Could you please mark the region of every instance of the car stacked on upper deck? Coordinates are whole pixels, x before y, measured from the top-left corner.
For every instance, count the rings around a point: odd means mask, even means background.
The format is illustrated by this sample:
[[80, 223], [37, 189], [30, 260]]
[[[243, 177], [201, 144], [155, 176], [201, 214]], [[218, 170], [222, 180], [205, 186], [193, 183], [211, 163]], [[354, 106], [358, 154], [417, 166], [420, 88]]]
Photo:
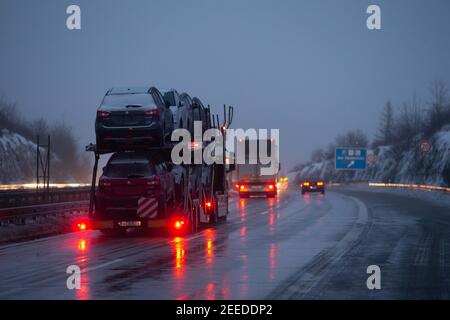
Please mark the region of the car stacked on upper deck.
[[149, 147], [164, 147], [170, 139], [174, 127], [173, 120], [173, 113], [167, 105], [160, 91], [154, 87], [125, 87], [123, 88], [111, 88], [105, 95], [97, 112], [95, 126], [97, 141], [97, 149], [104, 152]]

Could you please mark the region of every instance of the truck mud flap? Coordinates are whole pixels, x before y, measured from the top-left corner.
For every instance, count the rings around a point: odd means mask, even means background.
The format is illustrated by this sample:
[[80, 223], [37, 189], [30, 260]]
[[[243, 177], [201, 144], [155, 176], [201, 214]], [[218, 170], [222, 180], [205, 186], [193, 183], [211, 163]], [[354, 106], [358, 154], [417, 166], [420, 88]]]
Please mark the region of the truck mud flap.
[[218, 217], [222, 217], [227, 216], [228, 208], [228, 196], [222, 195], [217, 195], [218, 211]]

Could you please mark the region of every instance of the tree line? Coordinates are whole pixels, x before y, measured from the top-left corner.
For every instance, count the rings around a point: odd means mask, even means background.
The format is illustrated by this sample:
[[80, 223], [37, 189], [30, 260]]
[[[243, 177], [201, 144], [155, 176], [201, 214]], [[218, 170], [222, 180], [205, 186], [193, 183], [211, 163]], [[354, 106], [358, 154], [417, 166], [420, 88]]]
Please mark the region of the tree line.
[[[335, 147], [369, 147], [376, 148], [380, 146], [389, 145], [395, 146], [398, 151], [406, 150], [414, 147], [414, 138], [419, 135], [422, 139], [427, 139], [431, 137], [445, 125], [450, 125], [450, 111], [449, 90], [445, 83], [441, 80], [434, 80], [429, 87], [429, 95], [425, 101], [413, 93], [409, 99], [400, 106], [394, 106], [390, 100], [387, 101], [382, 111], [376, 133], [371, 143], [366, 134], [358, 129], [337, 136], [333, 142], [329, 143], [327, 147], [317, 149], [312, 152], [310, 160], [307, 164], [334, 159]], [[292, 169], [295, 171], [305, 166], [301, 164]]]
[[[51, 138], [51, 153], [57, 158], [52, 159], [51, 180], [60, 182], [74, 179], [80, 182], [89, 181], [89, 169], [90, 163], [87, 155], [80, 152], [80, 147], [72, 127], [63, 121], [53, 123], [49, 123], [44, 117], [36, 120], [28, 120], [23, 118], [19, 112], [15, 104], [7, 101], [4, 97], [0, 97], [0, 128], [9, 130], [11, 132], [19, 134], [28, 140], [36, 143], [37, 136], [40, 136], [40, 141], [46, 144], [48, 134]], [[0, 129], [0, 136], [3, 134]]]

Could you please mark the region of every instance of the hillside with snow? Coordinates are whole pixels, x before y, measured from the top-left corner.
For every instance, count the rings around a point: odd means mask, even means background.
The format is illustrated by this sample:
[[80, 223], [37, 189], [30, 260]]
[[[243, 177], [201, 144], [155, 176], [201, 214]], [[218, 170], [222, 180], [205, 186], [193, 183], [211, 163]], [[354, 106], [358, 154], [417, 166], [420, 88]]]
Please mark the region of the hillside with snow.
[[334, 158], [330, 158], [317, 162], [310, 162], [289, 173], [291, 180], [297, 182], [302, 179], [314, 177], [336, 182], [365, 181], [378, 182], [416, 183], [440, 186], [450, 186], [450, 125], [445, 126], [428, 140], [432, 145], [432, 151], [428, 153], [421, 152], [418, 147], [422, 139], [422, 135], [418, 135], [413, 138], [409, 148], [390, 145], [384, 146], [380, 146], [372, 150], [375, 157], [374, 162], [368, 165], [366, 170], [358, 171], [341, 171], [335, 170]]
[[[0, 184], [19, 183], [35, 181], [36, 167], [36, 151], [37, 147], [35, 143], [27, 139], [21, 135], [10, 131], [7, 129], [2, 129], [0, 132]], [[58, 161], [53, 154], [52, 156], [52, 161]], [[45, 152], [47, 151], [41, 148], [41, 152]]]

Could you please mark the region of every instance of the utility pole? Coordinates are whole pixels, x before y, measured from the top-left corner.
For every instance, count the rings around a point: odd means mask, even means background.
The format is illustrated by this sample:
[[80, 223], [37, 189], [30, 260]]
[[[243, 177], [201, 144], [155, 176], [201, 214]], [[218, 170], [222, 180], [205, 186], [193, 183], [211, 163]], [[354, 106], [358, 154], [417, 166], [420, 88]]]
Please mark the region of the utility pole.
[[[40, 142], [39, 135], [37, 135], [37, 141], [36, 146], [37, 144], [36, 157], [36, 192], [41, 192], [41, 189], [44, 194], [44, 198], [46, 199], [49, 193], [50, 169], [50, 146], [51, 148], [50, 139], [50, 135], [48, 135], [47, 140], [47, 145], [41, 145]], [[45, 158], [41, 151], [41, 148], [46, 148], [47, 152], [46, 153]], [[42, 189], [40, 186], [42, 178]]]

